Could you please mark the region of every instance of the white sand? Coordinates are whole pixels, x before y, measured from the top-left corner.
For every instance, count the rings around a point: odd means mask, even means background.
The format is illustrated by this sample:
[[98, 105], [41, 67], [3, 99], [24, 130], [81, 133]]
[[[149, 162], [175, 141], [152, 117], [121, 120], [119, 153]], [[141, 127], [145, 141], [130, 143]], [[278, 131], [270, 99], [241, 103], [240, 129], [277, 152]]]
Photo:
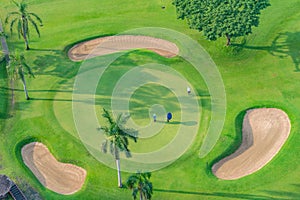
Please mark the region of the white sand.
[[253, 173], [265, 166], [280, 150], [287, 139], [289, 135], [291, 127], [290, 121], [286, 113], [281, 110], [273, 108], [261, 108], [259, 109], [253, 109], [246, 112], [243, 123], [243, 138], [241, 146], [231, 155], [221, 160], [213, 166], [212, 171], [219, 179], [229, 180], [238, 179]]
[[105, 55], [122, 51], [126, 50], [139, 49], [147, 49], [152, 51], [162, 56], [167, 57], [173, 57], [179, 54], [179, 48], [174, 43], [161, 39], [147, 36], [123, 35], [118, 36], [111, 36], [103, 37], [83, 42], [76, 45], [69, 50], [68, 55], [71, 60], [75, 61], [79, 61], [90, 58], [98, 56]]
[[22, 149], [22, 155], [24, 163], [25, 163], [41, 183], [47, 188], [57, 193], [67, 195], [72, 194], [76, 192], [81, 189], [81, 188], [84, 183], [86, 176], [86, 172], [84, 169], [74, 165], [58, 162], [55, 158], [50, 152], [46, 146], [41, 143], [34, 142], [24, 146]]

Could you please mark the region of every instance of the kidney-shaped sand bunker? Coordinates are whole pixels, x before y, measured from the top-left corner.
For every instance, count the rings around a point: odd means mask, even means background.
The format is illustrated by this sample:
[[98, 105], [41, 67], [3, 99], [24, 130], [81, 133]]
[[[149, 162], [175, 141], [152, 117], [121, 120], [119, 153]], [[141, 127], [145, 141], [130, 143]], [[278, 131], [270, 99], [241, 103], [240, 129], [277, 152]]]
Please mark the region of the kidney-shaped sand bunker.
[[98, 56], [106, 55], [122, 51], [137, 49], [147, 49], [152, 51], [162, 56], [167, 57], [173, 57], [179, 54], [179, 49], [176, 44], [165, 40], [148, 36], [134, 35], [118, 35], [114, 36], [110, 36], [102, 37], [87, 41], [79, 43], [74, 46], [68, 51], [68, 55], [71, 60], [76, 61], [80, 61]]
[[86, 176], [86, 172], [84, 169], [74, 165], [58, 162], [55, 158], [50, 152], [46, 146], [41, 143], [34, 142], [28, 144], [23, 147], [21, 152], [23, 160], [26, 165], [33, 173], [41, 183], [43, 185], [47, 188], [57, 193], [67, 195], [72, 194], [80, 190], [85, 180]]
[[259, 109], [252, 109], [247, 111], [243, 121], [243, 137], [241, 146], [231, 155], [221, 160], [212, 167], [212, 171], [218, 178], [226, 180], [232, 180], [241, 178], [257, 171], [266, 165], [279, 151], [289, 136], [291, 126], [290, 121], [286, 113], [281, 110], [273, 108], [261, 108]]

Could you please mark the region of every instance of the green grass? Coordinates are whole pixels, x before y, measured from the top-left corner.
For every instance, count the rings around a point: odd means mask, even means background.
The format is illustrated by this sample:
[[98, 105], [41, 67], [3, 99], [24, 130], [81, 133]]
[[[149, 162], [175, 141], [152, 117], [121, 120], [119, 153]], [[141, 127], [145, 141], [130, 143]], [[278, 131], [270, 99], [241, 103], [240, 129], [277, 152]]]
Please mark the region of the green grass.
[[[39, 15], [44, 21], [44, 25], [41, 29], [41, 38], [36, 37], [32, 30], [30, 39], [32, 51], [24, 52], [37, 77], [28, 80], [29, 94], [34, 100], [25, 101], [20, 81], [16, 83], [16, 102], [14, 111], [9, 111], [9, 87], [3, 64], [0, 67], [0, 131], [0, 173], [14, 177], [21, 177], [37, 189], [45, 199], [131, 199], [130, 191], [117, 188], [117, 172], [100, 163], [90, 155], [78, 138], [72, 119], [72, 94], [74, 78], [81, 64], [70, 61], [67, 57], [65, 49], [78, 41], [99, 36], [115, 34], [130, 29], [148, 26], [170, 28], [186, 34], [200, 43], [209, 53], [218, 67], [224, 81], [227, 98], [227, 112], [225, 124], [222, 134], [212, 152], [202, 159], [198, 157], [199, 149], [207, 128], [210, 111], [210, 102], [207, 89], [202, 79], [189, 64], [178, 58], [166, 59], [147, 51], [135, 51], [127, 53], [114, 62], [104, 75], [97, 89], [96, 98], [97, 115], [100, 115], [102, 107], [108, 107], [114, 85], [122, 75], [134, 66], [154, 62], [170, 66], [185, 76], [193, 85], [199, 94], [203, 96], [200, 100], [203, 106], [201, 124], [197, 138], [189, 150], [179, 159], [169, 166], [152, 174], [152, 180], [155, 189], [153, 199], [272, 199], [299, 199], [300, 173], [299, 143], [300, 89], [299, 83], [300, 43], [300, 6], [298, 0], [281, 1], [271, 0], [272, 6], [263, 11], [260, 26], [254, 29], [253, 34], [245, 38], [236, 39], [234, 47], [225, 47], [225, 37], [215, 42], [206, 41], [198, 32], [189, 29], [184, 21], [177, 20], [175, 10], [169, 1], [165, 1], [166, 9], [161, 10], [161, 0], [149, 1], [117, 1], [91, 0], [63, 1], [29, 0], [29, 9]], [[291, 135], [279, 154], [266, 166], [254, 174], [235, 181], [220, 181], [212, 175], [210, 168], [215, 162], [234, 151], [241, 143], [241, 123], [244, 111], [254, 107], [279, 107], [289, 114], [292, 125]], [[82, 190], [71, 196], [59, 195], [44, 188], [20, 159], [20, 148], [24, 143], [33, 140], [41, 141], [47, 146], [56, 158], [63, 162], [73, 163], [86, 169], [89, 174]], [[146, 86], [136, 91], [131, 102], [132, 109], [138, 105], [144, 108], [153, 101], [149, 98], [142, 101], [135, 101], [150, 90]], [[24, 43], [14, 35], [8, 39], [10, 50], [23, 49]], [[0, 17], [3, 21], [7, 12], [13, 10], [13, 5], [7, 0], [1, 0]], [[136, 120], [143, 124], [147, 123], [149, 119], [141, 120], [148, 114], [146, 110], [136, 116]], [[160, 94], [172, 97], [170, 91], [154, 86]], [[158, 137], [152, 141], [161, 141], [157, 145], [163, 145], [170, 137]], [[136, 144], [133, 149], [148, 150], [140, 146]], [[127, 177], [128, 173], [123, 173], [123, 179]]]
[[[0, 101], [0, 120], [3, 121], [9, 117], [8, 108], [8, 91], [2, 88], [6, 88], [7, 88], [8, 84], [7, 79], [6, 66], [6, 62], [4, 59], [0, 61], [0, 86], [2, 89], [1, 88], [0, 95], [0, 99], [1, 97], [2, 101]], [[3, 123], [0, 123], [0, 129], [0, 131], [3, 127], [1, 125], [3, 125]]]

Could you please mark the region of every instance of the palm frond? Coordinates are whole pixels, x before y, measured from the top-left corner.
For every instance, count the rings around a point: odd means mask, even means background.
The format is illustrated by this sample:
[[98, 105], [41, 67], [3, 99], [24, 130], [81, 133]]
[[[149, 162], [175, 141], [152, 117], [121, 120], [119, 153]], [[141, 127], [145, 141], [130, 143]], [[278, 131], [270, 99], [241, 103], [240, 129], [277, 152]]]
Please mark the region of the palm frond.
[[15, 70], [14, 66], [12, 66], [9, 61], [9, 64], [6, 66], [7, 70], [8, 77], [12, 80], [16, 80], [15, 71]]
[[130, 117], [130, 114], [126, 113], [128, 114], [119, 114], [118, 119], [119, 120], [116, 120], [118, 125], [121, 127], [126, 124]]
[[133, 189], [135, 185], [136, 183], [137, 185], [138, 179], [138, 178], [136, 174], [132, 174], [134, 175], [129, 176], [126, 182], [126, 185], [131, 189]]
[[113, 141], [110, 141], [110, 153], [113, 155], [115, 155], [115, 147]]
[[[34, 27], [39, 37], [40, 37], [40, 32], [38, 27], [35, 21], [29, 16], [28, 15], [28, 19]], [[29, 29], [28, 30], [29, 32]]]
[[130, 139], [134, 140], [134, 142], [137, 142], [138, 136], [138, 131], [134, 129], [130, 128], [125, 128], [123, 129], [122, 130], [122, 135], [126, 136], [127, 137]]
[[14, 0], [10, 0], [18, 7], [20, 7], [20, 4]]
[[15, 11], [13, 12], [8, 13], [5, 19], [5, 24], [9, 24], [7, 23], [9, 22], [11, 17], [15, 15], [17, 15], [19, 16], [15, 18], [18, 18], [22, 15], [18, 12]]
[[123, 119], [122, 114], [119, 114], [117, 117], [115, 122], [118, 127], [118, 129], [121, 129], [123, 125], [121, 122], [122, 122], [122, 117]]
[[108, 141], [106, 140], [105, 140], [102, 142], [101, 149], [103, 153], [107, 153], [107, 145]]
[[134, 199], [135, 200], [136, 200], [138, 192], [138, 189], [133, 189], [132, 195]]
[[142, 191], [141, 191], [143, 195], [145, 198], [145, 199], [150, 200], [152, 196], [152, 192], [151, 192], [146, 188], [148, 187], [143, 187]]
[[115, 138], [114, 142], [116, 147], [117, 147], [121, 150], [119, 151], [124, 151], [124, 145], [122, 140], [120, 136], [119, 135], [115, 135], [114, 140]]
[[34, 74], [31, 69], [30, 66], [27, 65], [25, 58], [23, 54], [20, 55], [20, 60], [21, 64], [24, 68], [28, 74], [34, 78], [35, 78]]
[[130, 150], [128, 148], [124, 150], [125, 154], [127, 158], [131, 158], [132, 156]]
[[31, 12], [29, 13], [28, 14], [29, 18], [31, 15], [35, 17], [36, 19], [40, 24], [40, 26], [44, 26], [43, 25], [42, 19], [36, 14]]
[[15, 19], [11, 21], [10, 26], [10, 32], [12, 35], [13, 31], [13, 28], [16, 21], [20, 19], [19, 18], [15, 18]]
[[22, 81], [24, 78], [24, 72], [21, 66], [20, 66], [18, 70], [18, 75]]
[[18, 36], [20, 39], [21, 34], [23, 37], [23, 33], [21, 20], [18, 20], [18, 24], [17, 28], [18, 32]]
[[105, 112], [101, 115], [108, 120], [109, 124], [113, 124], [114, 122], [109, 112], [104, 108], [103, 107], [103, 112]]
[[26, 11], [27, 5], [24, 0], [22, 0], [19, 4], [18, 9], [19, 7], [19, 11], [23, 13], [27, 13], [27, 9]]
[[2, 31], [0, 31], [0, 37], [4, 37], [7, 38], [8, 37], [6, 33]]
[[126, 136], [128, 135], [120, 135], [119, 139], [120, 137], [120, 141], [125, 148], [129, 145], [128, 138]]
[[151, 178], [151, 172], [146, 172], [142, 173], [142, 175], [143, 176], [145, 180], [147, 180]]
[[153, 192], [153, 188], [152, 184], [149, 180], [151, 176], [151, 174], [150, 172], [146, 172], [144, 173], [140, 171], [137, 172], [128, 177], [127, 182], [126, 181], [127, 186], [134, 191], [136, 196], [138, 192], [144, 199], [149, 200], [151, 199]]
[[152, 188], [152, 183], [148, 182], [150, 181], [144, 180], [144, 182], [142, 182], [140, 190], [142, 191], [140, 191], [145, 198], [146, 199], [148, 200], [151, 199], [153, 193]]
[[110, 135], [109, 132], [110, 132], [108, 127], [104, 126], [99, 128], [101, 130], [103, 130], [104, 134], [108, 136]]

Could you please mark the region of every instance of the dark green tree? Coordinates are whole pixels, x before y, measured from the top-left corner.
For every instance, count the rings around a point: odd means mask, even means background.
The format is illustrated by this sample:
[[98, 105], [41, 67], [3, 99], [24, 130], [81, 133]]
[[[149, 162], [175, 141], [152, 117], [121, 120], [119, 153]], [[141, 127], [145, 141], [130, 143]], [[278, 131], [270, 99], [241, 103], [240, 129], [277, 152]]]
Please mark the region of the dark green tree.
[[21, 79], [23, 86], [26, 100], [29, 100], [30, 98], [28, 94], [28, 92], [25, 77], [27, 75], [30, 77], [34, 77], [34, 75], [31, 69], [26, 63], [26, 61], [24, 55], [17, 52], [14, 52], [16, 53], [10, 55], [9, 63], [8, 61], [7, 64], [7, 71], [9, 76], [11, 80]]
[[173, 0], [173, 4], [175, 5], [178, 17], [178, 18], [182, 19], [186, 19], [188, 24], [189, 24], [190, 28], [202, 31], [208, 40], [215, 40], [221, 37], [227, 37], [227, 45], [230, 45], [231, 38], [236, 37], [248, 35], [252, 33], [252, 26], [257, 27], [259, 24], [259, 16], [262, 10], [270, 6], [269, 0]]
[[29, 24], [31, 24], [34, 28], [40, 38], [40, 33], [37, 22], [38, 23], [42, 26], [42, 21], [40, 17], [34, 13], [30, 12], [27, 11], [27, 5], [24, 0], [23, 0], [19, 3], [13, 0], [12, 1], [16, 6], [18, 9], [18, 11], [16, 11], [8, 13], [7, 18], [6, 16], [5, 22], [7, 25], [10, 21], [10, 31], [12, 34], [14, 25], [16, 25], [17, 33], [18, 31], [18, 36], [23, 38], [25, 42], [26, 50], [30, 50], [29, 45], [28, 39], [29, 35]]
[[134, 200], [136, 200], [138, 194], [139, 192], [140, 200], [150, 200], [152, 196], [153, 192], [153, 187], [151, 182], [150, 181], [151, 173], [149, 172], [144, 173], [138, 172], [129, 177], [127, 180], [127, 184], [128, 188], [132, 190], [132, 195]]
[[125, 153], [127, 157], [132, 157], [129, 148], [128, 149], [129, 142], [128, 138], [134, 140], [134, 142], [137, 142], [137, 131], [132, 129], [126, 128], [125, 129], [125, 125], [128, 119], [128, 116], [120, 115], [118, 116], [116, 120], [115, 121], [107, 110], [103, 108], [103, 117], [106, 118], [109, 126], [104, 126], [99, 128], [104, 131], [104, 133], [106, 137], [103, 143], [102, 144], [102, 150], [105, 154], [106, 153], [109, 145], [110, 152], [114, 157], [116, 161], [117, 170], [118, 176], [118, 187], [122, 187], [122, 183], [120, 165], [120, 157], [119, 155], [120, 151]]

